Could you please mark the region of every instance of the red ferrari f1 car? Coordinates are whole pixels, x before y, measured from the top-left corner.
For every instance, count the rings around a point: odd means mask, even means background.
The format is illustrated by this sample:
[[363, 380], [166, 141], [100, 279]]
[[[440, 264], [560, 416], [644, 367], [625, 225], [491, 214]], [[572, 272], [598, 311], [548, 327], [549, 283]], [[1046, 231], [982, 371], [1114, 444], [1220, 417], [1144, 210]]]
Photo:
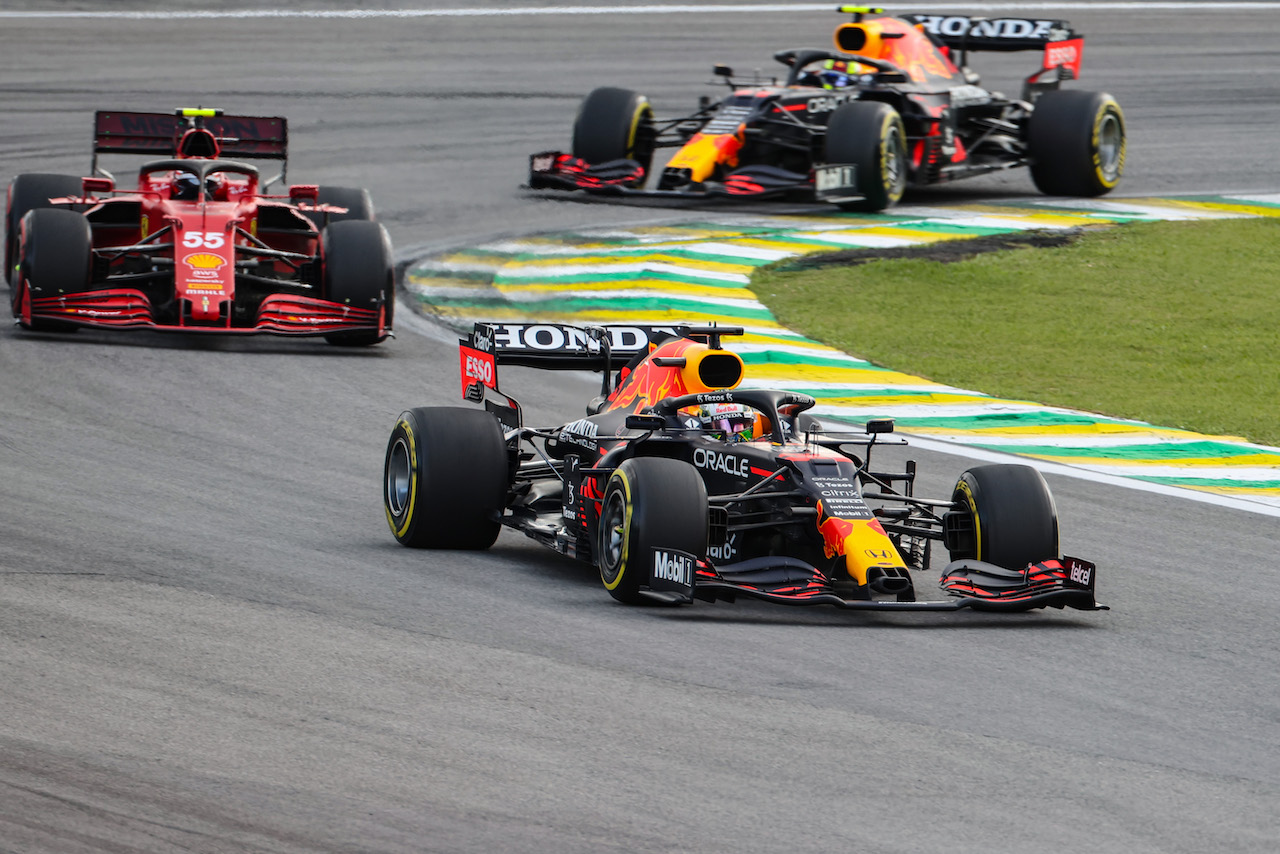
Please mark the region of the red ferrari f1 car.
[[[360, 346], [378, 343], [391, 334], [394, 303], [392, 253], [387, 231], [374, 220], [369, 194], [362, 189], [293, 184], [281, 196], [264, 193], [270, 182], [284, 179], [287, 163], [287, 124], [283, 117], [224, 116], [219, 110], [189, 109], [166, 113], [97, 112], [90, 178], [36, 172], [17, 176], [9, 185], [6, 210], [5, 275], [10, 284], [13, 315], [24, 328], [47, 331], [73, 331], [83, 326], [194, 332], [322, 335], [332, 344]], [[97, 163], [103, 153], [162, 156], [141, 165], [136, 186], [123, 190]], [[281, 175], [263, 181], [256, 166], [228, 158], [279, 160]]]
[[[773, 57], [788, 68], [784, 80], [737, 82], [728, 66], [716, 65], [713, 72], [725, 80], [731, 93], [714, 103], [704, 95], [695, 113], [657, 120], [647, 98], [629, 89], [606, 87], [592, 91], [581, 104], [573, 130], [571, 153], [548, 151], [531, 156], [529, 186], [604, 194], [692, 198], [719, 197], [758, 198], [795, 196], [832, 202], [847, 210], [877, 211], [897, 203], [907, 186], [925, 186], [1027, 165], [1037, 188], [1049, 195], [1098, 196], [1118, 185], [1125, 162], [1125, 122], [1118, 103], [1109, 94], [1059, 89], [1059, 81], [1079, 77], [1084, 39], [1061, 20], [930, 15], [881, 16], [882, 10], [847, 6], [854, 19], [834, 31], [835, 51], [809, 48], [778, 51]], [[969, 52], [1040, 50], [1042, 66], [1027, 78], [1017, 100], [981, 87], [978, 75], [966, 66]], [[657, 148], [678, 148], [658, 174], [652, 176]]]
[[[916, 464], [909, 460], [900, 472], [879, 470], [871, 464], [872, 449], [891, 440], [892, 420], [871, 420], [861, 432], [824, 431], [808, 413], [815, 399], [788, 391], [738, 388], [744, 374], [741, 357], [722, 347], [721, 337], [742, 333], [741, 328], [480, 324], [459, 344], [464, 397], [485, 406], [414, 408], [398, 417], [384, 456], [384, 505], [393, 535], [405, 546], [444, 549], [485, 549], [506, 525], [566, 555], [594, 564], [607, 591], [621, 602], [680, 604], [747, 597], [793, 605], [824, 604], [863, 610], [958, 610], [1020, 611], [1044, 606], [1096, 610], [1094, 564], [1060, 554], [1055, 503], [1039, 471], [1024, 465], [983, 465], [964, 471], [949, 498], [915, 496]], [[585, 417], [548, 427], [525, 427], [519, 403], [497, 389], [499, 364], [600, 371], [602, 393], [588, 405]], [[935, 542], [950, 554], [939, 583], [950, 598], [917, 600], [914, 576], [928, 570]]]

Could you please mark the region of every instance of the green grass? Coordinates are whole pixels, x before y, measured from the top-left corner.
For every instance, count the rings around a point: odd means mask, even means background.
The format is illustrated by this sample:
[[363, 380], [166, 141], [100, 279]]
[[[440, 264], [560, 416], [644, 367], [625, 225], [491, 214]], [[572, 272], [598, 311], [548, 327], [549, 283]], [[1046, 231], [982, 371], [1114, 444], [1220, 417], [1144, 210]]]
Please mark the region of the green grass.
[[758, 272], [752, 288], [784, 324], [813, 338], [892, 369], [1003, 397], [1029, 400], [1214, 434], [1240, 435], [1257, 442], [1280, 446], [1280, 222], [1269, 218], [1195, 222], [1143, 223], [1085, 232], [1067, 246], [1041, 249], [1021, 248], [985, 253], [952, 264], [920, 259], [876, 260], [857, 265], [788, 270], [785, 263]]

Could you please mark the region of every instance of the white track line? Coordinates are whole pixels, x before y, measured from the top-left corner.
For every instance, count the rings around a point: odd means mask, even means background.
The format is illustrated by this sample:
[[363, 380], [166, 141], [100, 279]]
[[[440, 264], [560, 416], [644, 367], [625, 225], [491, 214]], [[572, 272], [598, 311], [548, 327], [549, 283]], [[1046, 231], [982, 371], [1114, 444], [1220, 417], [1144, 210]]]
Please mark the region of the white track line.
[[[426, 9], [319, 9], [135, 10], [0, 10], [0, 19], [56, 20], [61, 19], [143, 20], [291, 19], [341, 19], [523, 17], [567, 15], [652, 15], [727, 13], [783, 13], [833, 11], [832, 3], [709, 3], [703, 4], [636, 5]], [[1147, 11], [1204, 13], [1223, 11], [1260, 11], [1280, 9], [1280, 2], [1176, 2], [1069, 2], [1047, 3], [915, 3], [894, 5], [894, 12], [1008, 12], [1022, 15], [1045, 11]]]

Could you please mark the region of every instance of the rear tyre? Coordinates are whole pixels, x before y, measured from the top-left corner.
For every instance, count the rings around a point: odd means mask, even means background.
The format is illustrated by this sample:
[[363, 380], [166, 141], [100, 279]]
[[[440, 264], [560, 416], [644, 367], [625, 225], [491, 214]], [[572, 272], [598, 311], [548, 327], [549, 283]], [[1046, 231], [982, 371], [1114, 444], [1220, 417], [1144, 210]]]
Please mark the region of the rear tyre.
[[[375, 222], [360, 220], [350, 220], [330, 224], [321, 233], [323, 260], [323, 294], [325, 299], [358, 308], [371, 309], [385, 308], [385, 328], [391, 328], [395, 304], [394, 273], [390, 240], [383, 226]], [[375, 331], [329, 333], [325, 338], [329, 343], [340, 346], [369, 346], [384, 340], [386, 336]]]
[[1047, 195], [1093, 197], [1107, 193], [1117, 186], [1123, 172], [1126, 149], [1125, 120], [1118, 104], [1109, 94], [1074, 90], [1056, 90], [1043, 93], [1035, 103], [1028, 125], [1028, 152], [1031, 159], [1031, 175], [1038, 190]]
[[345, 213], [328, 213], [305, 210], [301, 212], [319, 228], [341, 221], [356, 220], [375, 221], [375, 212], [370, 194], [364, 188], [351, 188], [335, 186], [320, 186], [316, 200], [317, 204], [328, 204], [348, 209]]
[[73, 176], [45, 173], [29, 173], [16, 176], [9, 185], [6, 204], [4, 265], [5, 280], [12, 284], [14, 267], [18, 261], [18, 241], [20, 225], [25, 214], [34, 209], [51, 207], [49, 200], [55, 198], [80, 195], [82, 191], [82, 179]]
[[[92, 238], [89, 222], [84, 216], [73, 211], [53, 208], [38, 208], [27, 212], [19, 227], [20, 242], [17, 279], [12, 291], [13, 315], [21, 317], [24, 301], [35, 297], [49, 297], [81, 293], [89, 288], [92, 268]], [[74, 332], [80, 327], [75, 324], [52, 320], [34, 318], [22, 325], [35, 331]]]
[[602, 87], [594, 90], [583, 100], [574, 124], [572, 144], [572, 155], [594, 165], [621, 159], [631, 159], [641, 164], [646, 175], [650, 172], [654, 148], [653, 114], [647, 98], [631, 90], [612, 87]]
[[864, 199], [838, 204], [842, 210], [874, 212], [890, 207], [901, 199], [907, 185], [908, 167], [905, 130], [900, 114], [889, 105], [880, 102], [860, 101], [841, 105], [831, 115], [825, 136], [825, 155], [827, 164], [855, 166], [855, 186]]
[[396, 539], [405, 546], [420, 548], [480, 550], [491, 546], [498, 535], [509, 480], [506, 447], [502, 431], [495, 417], [483, 410], [448, 407], [415, 408], [401, 414], [391, 434], [385, 456], [383, 497], [387, 520]]
[[1010, 569], [1021, 570], [1029, 564], [1059, 557], [1059, 531], [1055, 504], [1047, 485], [1039, 471], [1026, 465], [1001, 464], [974, 467], [960, 476], [951, 497], [957, 509], [967, 510], [973, 522], [973, 539], [969, 547], [950, 552], [951, 560], [976, 559]]
[[656, 547], [687, 552], [702, 560], [706, 558], [708, 533], [708, 502], [704, 483], [694, 467], [682, 461], [660, 458], [636, 458], [624, 462], [610, 477], [603, 502], [599, 528], [597, 563], [604, 586], [615, 599], [626, 604], [639, 604], [644, 601], [639, 589], [648, 582], [652, 548]]

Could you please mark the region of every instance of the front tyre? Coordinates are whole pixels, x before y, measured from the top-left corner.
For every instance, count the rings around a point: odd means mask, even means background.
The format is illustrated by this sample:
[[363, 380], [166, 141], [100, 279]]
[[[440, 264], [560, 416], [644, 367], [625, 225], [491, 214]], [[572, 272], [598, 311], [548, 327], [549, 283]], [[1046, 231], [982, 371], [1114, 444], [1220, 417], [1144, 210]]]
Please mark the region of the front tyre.
[[[92, 234], [88, 219], [80, 213], [59, 208], [34, 208], [25, 215], [19, 227], [20, 240], [17, 277], [12, 288], [12, 306], [15, 317], [24, 315], [24, 302], [34, 297], [56, 297], [84, 293], [90, 286], [93, 258]], [[33, 331], [58, 332], [73, 332], [79, 329], [77, 324], [41, 318], [32, 318], [22, 324]]]
[[27, 173], [16, 176], [11, 182], [6, 195], [5, 238], [4, 259], [6, 280], [12, 284], [14, 267], [18, 262], [18, 245], [20, 225], [27, 212], [35, 209], [52, 207], [50, 199], [71, 196], [80, 196], [82, 192], [82, 180], [74, 176], [46, 173]]
[[706, 558], [708, 534], [708, 504], [704, 482], [692, 466], [680, 460], [642, 457], [625, 461], [609, 478], [601, 511], [597, 563], [604, 586], [615, 599], [626, 604], [639, 604], [644, 601], [639, 589], [648, 583], [653, 547], [692, 553], [699, 561]]
[[1093, 197], [1110, 192], [1119, 182], [1123, 172], [1126, 150], [1126, 134], [1123, 114], [1116, 100], [1108, 94], [1074, 90], [1056, 90], [1043, 93], [1035, 103], [1028, 125], [1028, 152], [1031, 159], [1030, 169], [1036, 188], [1046, 195]]
[[602, 87], [594, 90], [583, 100], [574, 124], [572, 143], [572, 154], [592, 165], [623, 159], [639, 162], [647, 175], [650, 171], [654, 148], [653, 114], [647, 98], [631, 90], [612, 87]]
[[[395, 304], [394, 273], [390, 240], [383, 226], [375, 222], [364, 220], [345, 220], [328, 225], [321, 233], [323, 264], [323, 297], [330, 301], [364, 309], [384, 309], [384, 328], [391, 328]], [[385, 340], [386, 332], [368, 331], [336, 332], [325, 335], [325, 341], [338, 346], [369, 346]]]
[[907, 185], [908, 167], [905, 130], [900, 114], [890, 106], [881, 102], [860, 101], [842, 104], [832, 114], [828, 124], [824, 143], [826, 163], [834, 165], [853, 165], [856, 190], [864, 199], [839, 204], [842, 210], [874, 212], [890, 207], [901, 199]]
[[1059, 557], [1059, 531], [1055, 504], [1047, 484], [1039, 471], [1029, 466], [1012, 464], [997, 464], [974, 467], [961, 475], [953, 491], [952, 500], [955, 507], [969, 515], [972, 522], [972, 539], [950, 554], [951, 560], [974, 559], [1020, 571], [1029, 564]]
[[387, 519], [394, 536], [402, 545], [418, 548], [486, 550], [497, 539], [508, 486], [508, 460], [502, 431], [495, 417], [483, 410], [452, 407], [414, 408], [401, 414], [391, 434], [385, 455], [383, 497]]

